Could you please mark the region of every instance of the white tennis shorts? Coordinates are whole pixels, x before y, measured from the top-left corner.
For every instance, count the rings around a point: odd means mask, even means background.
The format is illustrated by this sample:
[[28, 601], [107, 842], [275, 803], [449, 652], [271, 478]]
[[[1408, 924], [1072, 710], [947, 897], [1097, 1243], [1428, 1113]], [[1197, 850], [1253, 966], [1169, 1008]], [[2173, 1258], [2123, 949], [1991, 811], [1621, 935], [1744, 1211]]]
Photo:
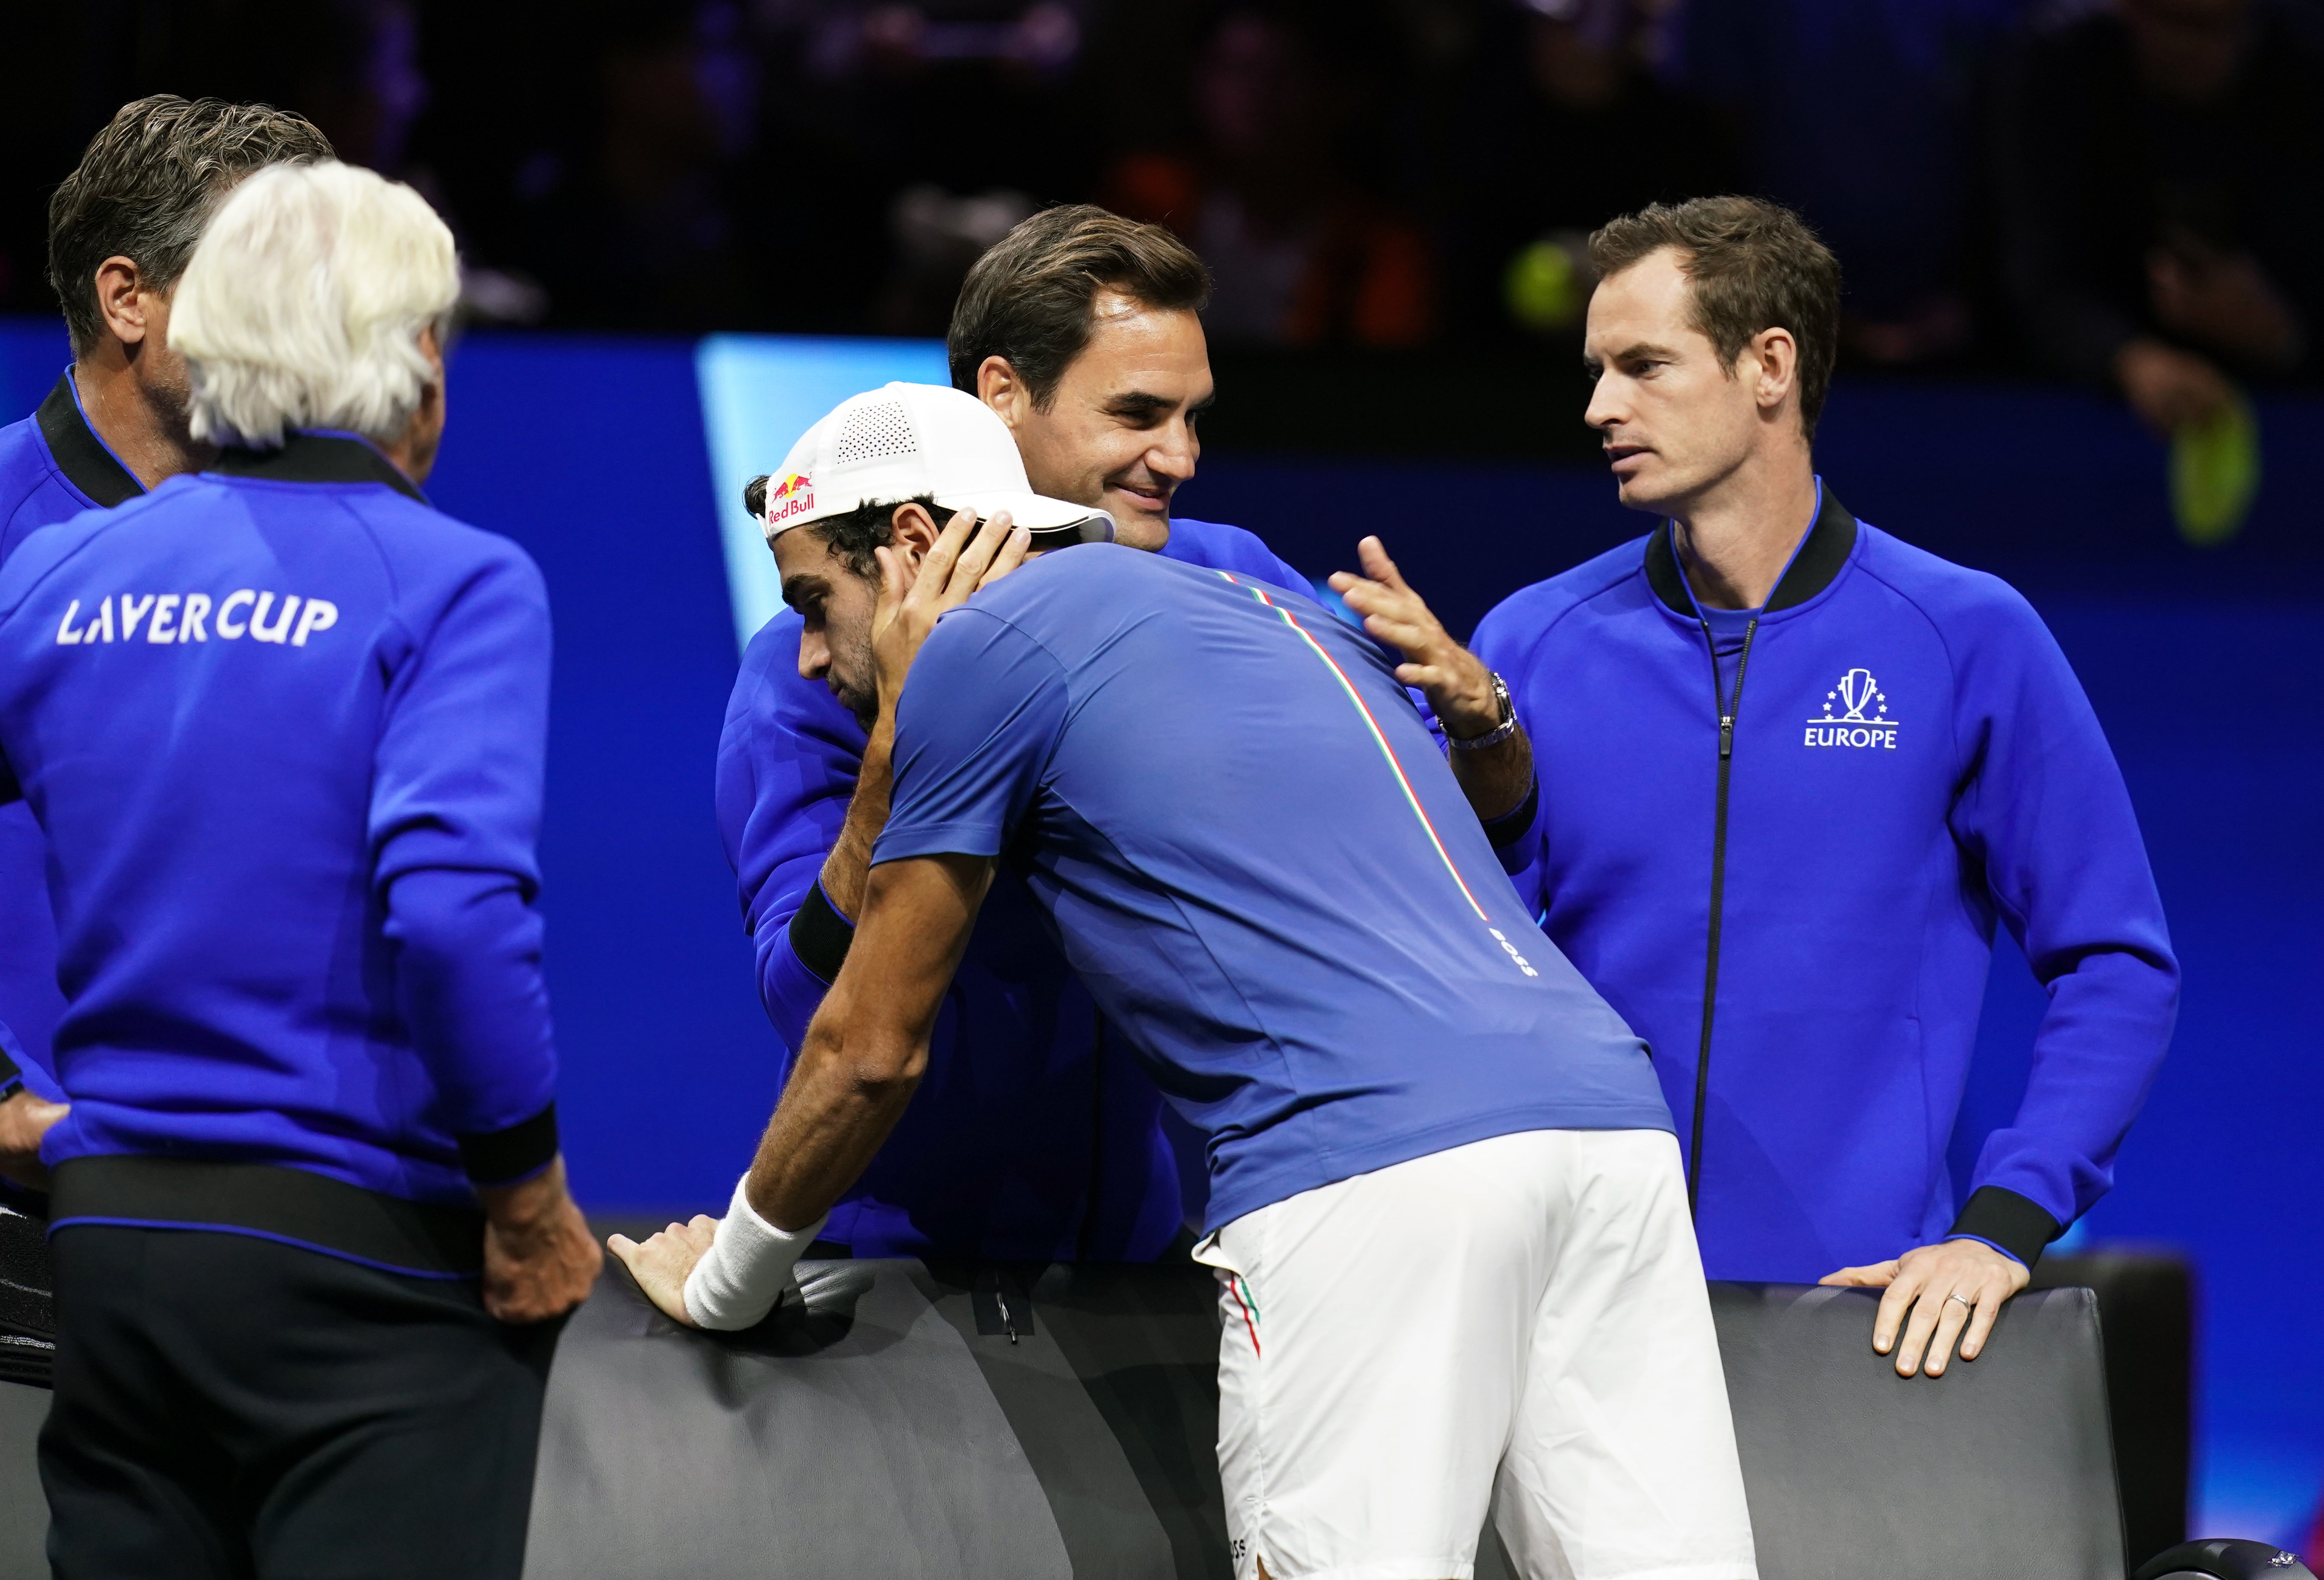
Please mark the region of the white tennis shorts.
[[1219, 1275], [1222, 1316], [1220, 1459], [1238, 1580], [1253, 1580], [1261, 1559], [1271, 1580], [1470, 1580], [1487, 1511], [1526, 1580], [1612, 1580], [1618, 1576], [1756, 1580], [1754, 1548], [1719, 1353], [1674, 1138], [1658, 1131], [1520, 1132], [1449, 1150], [1308, 1191], [1235, 1219], [1195, 1251]]

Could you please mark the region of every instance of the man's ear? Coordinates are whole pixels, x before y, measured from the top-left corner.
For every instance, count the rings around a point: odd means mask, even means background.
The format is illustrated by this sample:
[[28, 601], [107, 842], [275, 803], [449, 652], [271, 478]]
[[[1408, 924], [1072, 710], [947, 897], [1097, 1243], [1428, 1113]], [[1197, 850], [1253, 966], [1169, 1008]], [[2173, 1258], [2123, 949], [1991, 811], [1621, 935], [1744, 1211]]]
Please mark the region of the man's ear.
[[935, 543], [940, 530], [930, 513], [918, 504], [908, 502], [896, 507], [891, 519], [891, 542], [916, 565]]
[[137, 263], [124, 254], [106, 258], [98, 265], [94, 277], [95, 294], [100, 318], [109, 334], [125, 345], [134, 346], [145, 339], [149, 326], [146, 281]]
[[977, 368], [976, 391], [977, 398], [1001, 416], [1012, 433], [1018, 431], [1030, 411], [1033, 404], [1029, 388], [1006, 358], [997, 354], [988, 356]]
[[1755, 335], [1743, 355], [1743, 374], [1751, 383], [1756, 402], [1763, 412], [1772, 415], [1797, 388], [1798, 346], [1789, 329], [1773, 326]]

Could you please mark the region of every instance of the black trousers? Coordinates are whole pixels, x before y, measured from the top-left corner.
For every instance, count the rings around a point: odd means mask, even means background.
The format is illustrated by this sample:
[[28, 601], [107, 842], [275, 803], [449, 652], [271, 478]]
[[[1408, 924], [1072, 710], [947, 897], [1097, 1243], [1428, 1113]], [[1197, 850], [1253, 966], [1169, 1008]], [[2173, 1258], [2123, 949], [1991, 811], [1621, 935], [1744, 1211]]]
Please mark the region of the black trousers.
[[54, 1399], [39, 1446], [42, 1477], [52, 1516], [48, 1551], [57, 1580], [123, 1580], [126, 1577], [519, 1577], [552, 1330], [506, 1328], [485, 1315], [475, 1282], [407, 1277], [244, 1234], [82, 1224], [59, 1230], [53, 1240], [59, 1335]]

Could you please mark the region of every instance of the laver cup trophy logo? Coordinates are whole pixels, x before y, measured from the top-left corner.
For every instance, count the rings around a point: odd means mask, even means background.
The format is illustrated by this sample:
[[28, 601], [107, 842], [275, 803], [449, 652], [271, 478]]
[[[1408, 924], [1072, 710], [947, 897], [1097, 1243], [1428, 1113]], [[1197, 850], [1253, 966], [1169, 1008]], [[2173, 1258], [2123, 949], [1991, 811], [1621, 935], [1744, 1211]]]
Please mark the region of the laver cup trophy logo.
[[1842, 747], [1894, 750], [1896, 744], [1896, 722], [1887, 716], [1887, 699], [1871, 671], [1861, 667], [1849, 669], [1825, 698], [1821, 717], [1809, 720], [1803, 744], [1809, 747]]
[[1840, 680], [1835, 694], [1829, 694], [1824, 712], [1826, 721], [1831, 719], [1831, 700], [1837, 700], [1845, 704], [1847, 710], [1843, 717], [1846, 722], [1866, 722], [1863, 709], [1878, 699], [1884, 700], [1879, 712], [1885, 713], [1885, 700], [1877, 690], [1876, 679], [1868, 670], [1855, 668], [1849, 670]]

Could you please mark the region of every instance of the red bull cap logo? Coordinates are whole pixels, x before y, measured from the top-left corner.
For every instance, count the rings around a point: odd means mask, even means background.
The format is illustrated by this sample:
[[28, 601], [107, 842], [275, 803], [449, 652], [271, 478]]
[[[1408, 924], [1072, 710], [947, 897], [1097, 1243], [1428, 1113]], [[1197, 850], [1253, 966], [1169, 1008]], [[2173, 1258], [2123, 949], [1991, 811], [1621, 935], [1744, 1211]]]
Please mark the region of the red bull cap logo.
[[811, 511], [815, 504], [813, 483], [808, 474], [788, 474], [769, 490], [766, 496], [765, 522], [770, 528], [786, 520]]

